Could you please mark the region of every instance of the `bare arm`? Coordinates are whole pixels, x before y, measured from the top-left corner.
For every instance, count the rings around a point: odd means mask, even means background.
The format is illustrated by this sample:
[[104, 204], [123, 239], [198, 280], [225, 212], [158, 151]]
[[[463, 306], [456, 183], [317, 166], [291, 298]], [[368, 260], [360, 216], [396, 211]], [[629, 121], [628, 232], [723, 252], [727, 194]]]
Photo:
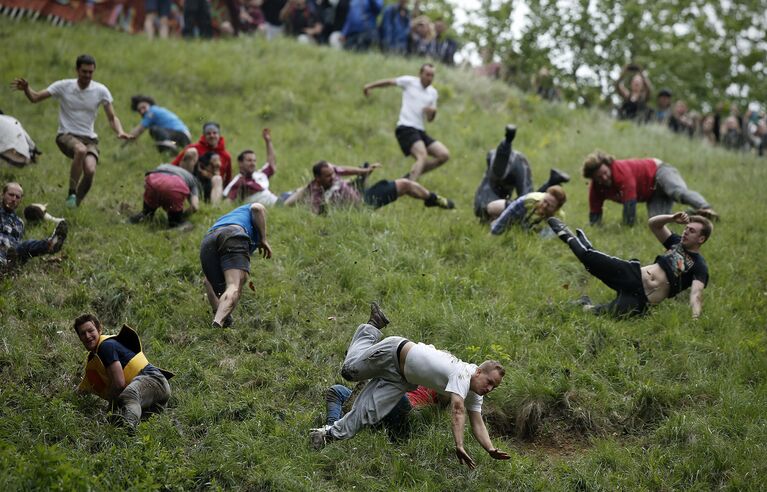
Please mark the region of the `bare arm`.
[[264, 258], [271, 258], [272, 254], [272, 250], [267, 240], [266, 217], [266, 209], [262, 204], [258, 203], [251, 204], [251, 216], [253, 225], [257, 228], [261, 242], [257, 247], [257, 250], [261, 253]]
[[109, 393], [109, 400], [114, 401], [122, 392], [126, 386], [124, 376], [123, 369], [118, 359], [105, 368], [110, 382]]
[[510, 459], [510, 456], [506, 453], [494, 447], [490, 438], [482, 416], [480, 412], [472, 411], [468, 411], [472, 432], [476, 439], [489, 454], [495, 459]]
[[428, 122], [431, 122], [435, 119], [437, 111], [436, 107], [428, 106], [423, 108], [423, 112]]
[[262, 136], [264, 140], [266, 147], [266, 158], [267, 164], [270, 164], [272, 168], [276, 171], [276, 157], [273, 146], [271, 136], [270, 129], [265, 127], [262, 131]]
[[451, 427], [455, 443], [455, 451], [458, 458], [461, 463], [465, 463], [471, 469], [475, 468], [476, 464], [464, 449], [465, 410], [464, 405], [464, 400], [459, 395], [451, 393]]
[[132, 139], [138, 138], [145, 130], [145, 128], [140, 124], [139, 124], [131, 130], [128, 134], [131, 140]]
[[105, 103], [104, 108], [107, 118], [111, 127], [115, 133], [120, 139], [129, 140], [132, 138], [129, 134], [125, 133], [119, 119], [115, 113], [113, 107], [111, 103]]
[[685, 224], [689, 223], [689, 218], [685, 212], [679, 212], [672, 215], [668, 214], [655, 216], [648, 220], [648, 225], [650, 229], [662, 245], [672, 234], [672, 231], [667, 226], [667, 224], [672, 223]]
[[29, 85], [28, 81], [22, 78], [16, 78], [10, 85], [18, 90], [22, 90], [30, 102], [35, 103], [40, 102], [52, 96], [48, 91], [49, 90], [36, 91], [32, 89]]
[[387, 87], [396, 85], [396, 79], [383, 79], [364, 85], [363, 91], [365, 96], [369, 96], [370, 90], [373, 89]]
[[197, 212], [199, 209], [199, 199], [198, 195], [190, 194], [189, 199], [190, 207], [186, 210], [186, 215], [190, 215], [193, 213]]
[[702, 294], [705, 286], [703, 282], [699, 280], [693, 280], [691, 287], [690, 300], [690, 304], [692, 311], [692, 318], [697, 321], [702, 311]]
[[290, 207], [288, 206], [293, 206], [304, 198], [308, 191], [308, 185], [300, 188], [293, 193], [284, 201], [284, 205]]
[[372, 173], [376, 169], [381, 167], [381, 163], [372, 163], [369, 167], [365, 168], [360, 167], [356, 167], [334, 166], [339, 170], [343, 171], [345, 175], [368, 175]]

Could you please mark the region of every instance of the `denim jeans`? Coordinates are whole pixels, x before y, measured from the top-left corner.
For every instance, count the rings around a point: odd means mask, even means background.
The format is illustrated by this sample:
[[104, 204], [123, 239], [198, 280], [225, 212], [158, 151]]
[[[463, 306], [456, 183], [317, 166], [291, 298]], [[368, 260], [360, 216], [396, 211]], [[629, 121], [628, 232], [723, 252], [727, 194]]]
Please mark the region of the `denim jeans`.
[[157, 412], [161, 410], [167, 402], [171, 393], [169, 383], [163, 374], [155, 367], [150, 365], [143, 369], [122, 392], [117, 398], [118, 412], [131, 427], [137, 427], [144, 411]]

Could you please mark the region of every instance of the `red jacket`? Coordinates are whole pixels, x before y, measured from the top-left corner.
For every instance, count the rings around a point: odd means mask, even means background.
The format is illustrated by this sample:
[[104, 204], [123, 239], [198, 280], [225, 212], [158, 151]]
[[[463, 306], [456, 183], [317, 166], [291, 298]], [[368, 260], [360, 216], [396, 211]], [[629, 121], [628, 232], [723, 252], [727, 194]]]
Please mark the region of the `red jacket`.
[[614, 160], [610, 166], [612, 175], [612, 185], [608, 187], [600, 186], [592, 180], [589, 192], [590, 213], [601, 213], [604, 200], [608, 199], [619, 203], [623, 203], [634, 200], [638, 202], [647, 202], [653, 194], [655, 186], [655, 175], [657, 171], [657, 165], [654, 159], [632, 159], [628, 160]]
[[225, 141], [223, 136], [220, 136], [218, 144], [215, 148], [210, 147], [205, 140], [204, 135], [200, 137], [198, 142], [186, 146], [176, 157], [172, 162], [173, 165], [179, 166], [183, 157], [185, 151], [190, 148], [195, 148], [197, 151], [200, 157], [209, 152], [216, 152], [221, 158], [221, 168], [220, 170], [222, 178], [223, 184], [225, 187], [231, 179], [232, 175], [231, 156], [225, 148]]

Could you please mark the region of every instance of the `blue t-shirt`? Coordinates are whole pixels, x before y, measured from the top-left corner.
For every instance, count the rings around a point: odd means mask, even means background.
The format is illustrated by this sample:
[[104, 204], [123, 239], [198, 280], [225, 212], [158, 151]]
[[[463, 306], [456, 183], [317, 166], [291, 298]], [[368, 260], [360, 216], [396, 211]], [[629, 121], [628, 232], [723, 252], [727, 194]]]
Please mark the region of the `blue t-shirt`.
[[114, 338], [109, 338], [100, 344], [97, 350], [97, 354], [105, 368], [111, 365], [114, 361], [119, 360], [122, 367], [124, 368], [136, 354]]
[[237, 225], [242, 227], [247, 234], [250, 240], [250, 252], [253, 253], [261, 242], [259, 233], [256, 227], [253, 226], [251, 211], [251, 204], [245, 204], [233, 210], [227, 214], [219, 218], [208, 231], [209, 233], [219, 228], [230, 225]]
[[165, 108], [154, 105], [155, 106], [150, 106], [142, 118], [141, 124], [144, 128], [159, 127], [184, 133], [188, 135], [190, 134], [189, 130], [177, 115]]

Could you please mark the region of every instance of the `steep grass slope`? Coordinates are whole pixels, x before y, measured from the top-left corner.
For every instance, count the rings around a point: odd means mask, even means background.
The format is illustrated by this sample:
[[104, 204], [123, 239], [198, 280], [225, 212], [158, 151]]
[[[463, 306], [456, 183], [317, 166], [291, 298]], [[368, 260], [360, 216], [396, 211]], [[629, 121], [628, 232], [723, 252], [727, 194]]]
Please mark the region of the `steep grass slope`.
[[[125, 225], [126, 216], [140, 207], [144, 172], [161, 161], [147, 137], [122, 147], [99, 115], [102, 155], [94, 188], [81, 209], [64, 210], [68, 163], [55, 146], [57, 104], [51, 100], [34, 106], [5, 85], [0, 108], [20, 119], [45, 152], [40, 163], [23, 170], [0, 166], [0, 181], [19, 180], [25, 189], [24, 203], [48, 202], [53, 212], [67, 216], [72, 230], [59, 262], [37, 259], [0, 281], [0, 488], [60, 490], [241, 488], [250, 490], [667, 489], [760, 489], [767, 474], [765, 307], [767, 272], [762, 259], [765, 234], [764, 161], [677, 138], [660, 128], [636, 128], [587, 111], [571, 111], [463, 72], [437, 67], [440, 113], [428, 130], [451, 148], [451, 162], [422, 179], [424, 185], [457, 200], [457, 211], [430, 210], [406, 198], [383, 209], [338, 211], [320, 219], [303, 209], [272, 209], [267, 220], [274, 259], [252, 261], [255, 290], [244, 293], [233, 329], [213, 331], [201, 281], [197, 247], [207, 227], [227, 209], [206, 207], [193, 218], [193, 232], [166, 231], [161, 224]], [[322, 158], [348, 165], [377, 160], [385, 166], [372, 177], [400, 177], [411, 165], [399, 152], [393, 134], [400, 92], [391, 88], [364, 99], [361, 88], [366, 81], [417, 72], [419, 62], [373, 55], [357, 56], [280, 41], [268, 44], [259, 39], [154, 43], [92, 27], [61, 29], [0, 19], [4, 49], [0, 69], [4, 83], [22, 74], [38, 89], [57, 79], [73, 76], [74, 57], [86, 51], [98, 59], [96, 79], [109, 85], [126, 129], [139, 119], [128, 111], [131, 94], [148, 93], [179, 114], [197, 137], [202, 121], [219, 120], [231, 151], [254, 148], [263, 160], [260, 128], [270, 126], [279, 158], [275, 191], [293, 189], [309, 180], [311, 164]], [[520, 125], [516, 147], [527, 154], [539, 182], [553, 165], [573, 174], [566, 210], [572, 227], [587, 223], [587, 186], [577, 175], [581, 158], [597, 147], [621, 156], [654, 156], [673, 163], [724, 217], [704, 250], [712, 273], [701, 321], [691, 323], [685, 295], [661, 305], [641, 320], [619, 322], [581, 314], [569, 301], [585, 293], [604, 300], [611, 292], [588, 275], [558, 240], [546, 241], [514, 231], [498, 239], [477, 223], [471, 211], [473, 192], [484, 171], [484, 153], [499, 142], [506, 122]], [[307, 431], [324, 420], [323, 389], [341, 380], [338, 367], [355, 326], [367, 318], [367, 301], [379, 298], [393, 321], [389, 331], [447, 349], [465, 360], [499, 359], [509, 368], [503, 385], [487, 399], [489, 426], [496, 445], [513, 453], [511, 462], [493, 462], [469, 436], [467, 449], [480, 462], [476, 472], [462, 468], [454, 457], [448, 411], [431, 409], [414, 414], [411, 439], [392, 445], [383, 431], [369, 431], [315, 453], [308, 446]], [[176, 372], [169, 410], [141, 424], [135, 436], [108, 425], [103, 402], [73, 394], [85, 354], [70, 325], [85, 310], [97, 313], [111, 332], [126, 322], [140, 331], [150, 361]], [[645, 227], [620, 228], [620, 206], [608, 204], [604, 227], [588, 231], [595, 245], [613, 254], [650, 262], [661, 249]], [[27, 236], [46, 236], [51, 226], [32, 226]]]

